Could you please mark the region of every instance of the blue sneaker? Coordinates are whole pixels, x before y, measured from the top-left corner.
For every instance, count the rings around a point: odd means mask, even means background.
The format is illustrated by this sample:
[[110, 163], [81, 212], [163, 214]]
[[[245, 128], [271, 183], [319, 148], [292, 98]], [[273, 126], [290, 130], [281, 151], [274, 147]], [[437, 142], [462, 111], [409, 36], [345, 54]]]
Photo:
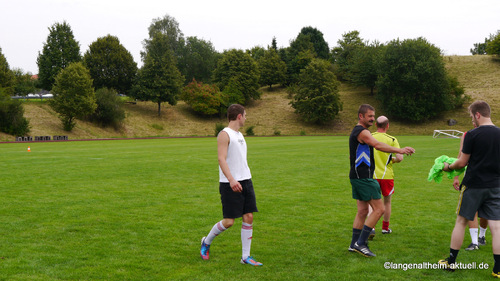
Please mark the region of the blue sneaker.
[[249, 264], [255, 266], [262, 266], [263, 264], [254, 260], [253, 257], [249, 256], [248, 257], [244, 259], [242, 258], [240, 262], [242, 263], [240, 264]]
[[201, 241], [201, 246], [200, 255], [204, 261], [209, 259], [209, 253], [210, 245], [205, 244], [205, 238], [207, 237], [203, 237]]

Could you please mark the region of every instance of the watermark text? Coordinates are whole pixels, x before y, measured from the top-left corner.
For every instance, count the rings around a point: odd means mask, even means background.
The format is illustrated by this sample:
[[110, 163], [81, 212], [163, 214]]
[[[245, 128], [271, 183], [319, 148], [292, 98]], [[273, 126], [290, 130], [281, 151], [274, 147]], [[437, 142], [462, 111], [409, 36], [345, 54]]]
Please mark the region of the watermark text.
[[[384, 268], [390, 270], [403, 270], [403, 271], [419, 269], [446, 269], [447, 265], [443, 264], [426, 262], [416, 263], [404, 263], [384, 262]], [[455, 263], [449, 266], [453, 269], [467, 269], [465, 270], [474, 269], [488, 269], [490, 264], [483, 262], [480, 263], [474, 262], [471, 263]]]

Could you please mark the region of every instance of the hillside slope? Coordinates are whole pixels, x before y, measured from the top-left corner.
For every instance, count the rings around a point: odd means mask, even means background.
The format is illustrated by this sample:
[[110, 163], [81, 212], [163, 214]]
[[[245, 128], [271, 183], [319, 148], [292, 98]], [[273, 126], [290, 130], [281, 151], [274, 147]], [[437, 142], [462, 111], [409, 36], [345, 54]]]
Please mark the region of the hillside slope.
[[[126, 117], [123, 127], [119, 131], [112, 128], [101, 128], [91, 123], [78, 120], [75, 129], [71, 132], [65, 132], [57, 115], [45, 102], [25, 102], [25, 115], [29, 120], [31, 128], [30, 136], [40, 136], [67, 135], [69, 139], [129, 138], [138, 137], [169, 136], [213, 136], [216, 123], [227, 123], [224, 118], [208, 118], [196, 116], [185, 103], [180, 102], [175, 106], [162, 106], [162, 117], [157, 116], [157, 105], [150, 102], [141, 102], [125, 105]], [[353, 126], [357, 123], [356, 113], [359, 105], [363, 103], [369, 103], [377, 108], [377, 115], [385, 114], [390, 115], [382, 111], [379, 103], [374, 97], [369, 95], [369, 90], [362, 88], [356, 88], [349, 85], [342, 84], [340, 94], [344, 105], [338, 119], [322, 126], [304, 123], [294, 112], [289, 104], [290, 100], [284, 88], [262, 89], [262, 98], [247, 105], [247, 126], [254, 126], [255, 135], [273, 135], [278, 133], [282, 135], [348, 135]], [[446, 66], [449, 72], [456, 77], [465, 88], [466, 93], [471, 96], [472, 100], [483, 99], [490, 103], [493, 113], [492, 120], [500, 125], [500, 62], [494, 60], [488, 56], [451, 56], [445, 58]], [[434, 129], [455, 129], [463, 131], [471, 128], [471, 122], [465, 107], [461, 109], [447, 112], [436, 119], [422, 124], [405, 124], [395, 121], [391, 123], [391, 134], [398, 135], [432, 135]], [[0, 141], [14, 141], [15, 137], [0, 133]], [[447, 119], [456, 119], [459, 123], [451, 128], [447, 124]]]

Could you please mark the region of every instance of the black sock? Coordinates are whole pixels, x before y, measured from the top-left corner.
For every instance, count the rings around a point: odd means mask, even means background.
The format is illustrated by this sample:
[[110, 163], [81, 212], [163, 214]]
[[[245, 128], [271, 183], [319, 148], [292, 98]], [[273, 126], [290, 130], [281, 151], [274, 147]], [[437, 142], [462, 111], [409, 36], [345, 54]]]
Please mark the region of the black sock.
[[458, 257], [459, 250], [455, 250], [451, 248], [450, 249], [450, 255], [448, 261], [449, 264], [455, 263], [456, 261], [457, 255]]
[[355, 242], [359, 239], [360, 233], [361, 235], [362, 230], [360, 229], [353, 228], [351, 244], [350, 245], [351, 249], [353, 247]]
[[364, 225], [363, 230], [362, 229], [361, 234], [357, 242], [359, 246], [364, 245], [366, 245], [366, 241], [367, 241], [370, 234], [372, 230], [372, 228], [367, 226], [368, 225]]
[[495, 255], [494, 253], [494, 258], [495, 262], [493, 270], [493, 272], [498, 274], [500, 271], [500, 255]]

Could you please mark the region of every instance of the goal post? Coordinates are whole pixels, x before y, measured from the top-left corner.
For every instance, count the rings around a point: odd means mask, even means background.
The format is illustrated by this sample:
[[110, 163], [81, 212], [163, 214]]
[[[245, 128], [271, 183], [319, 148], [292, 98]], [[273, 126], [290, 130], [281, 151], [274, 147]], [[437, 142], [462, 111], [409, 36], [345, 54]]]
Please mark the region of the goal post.
[[433, 137], [434, 138], [460, 138], [463, 134], [463, 132], [456, 130], [434, 130]]

